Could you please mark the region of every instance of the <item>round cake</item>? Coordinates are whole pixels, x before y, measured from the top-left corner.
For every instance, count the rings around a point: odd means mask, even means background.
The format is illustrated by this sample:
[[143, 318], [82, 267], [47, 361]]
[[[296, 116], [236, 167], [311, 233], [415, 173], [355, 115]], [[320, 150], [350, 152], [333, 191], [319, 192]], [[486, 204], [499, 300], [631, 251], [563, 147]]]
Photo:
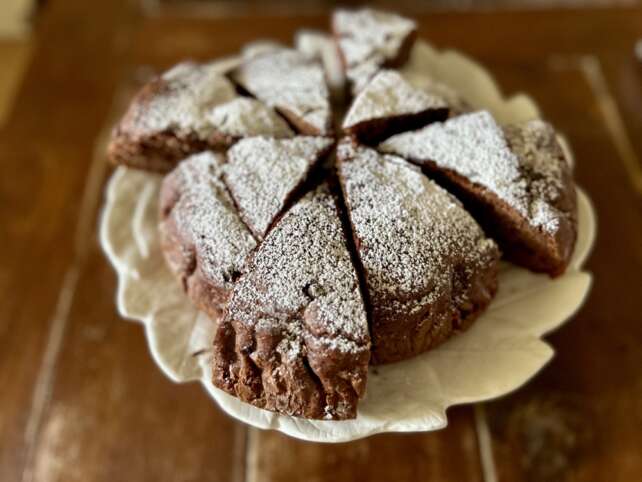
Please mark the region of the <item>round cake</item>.
[[565, 272], [578, 235], [576, 197], [571, 168], [552, 126], [541, 119], [501, 126], [488, 111], [475, 109], [453, 89], [427, 76], [407, 75], [403, 67], [411, 57], [417, 29], [413, 21], [390, 13], [364, 9], [334, 11], [331, 35], [314, 34], [316, 43], [298, 42], [298, 49], [268, 42], [247, 46], [235, 61], [183, 62], [143, 86], [114, 130], [108, 153], [114, 163], [164, 174], [159, 202], [159, 235], [165, 259], [191, 301], [213, 321], [211, 360], [214, 386], [254, 406], [302, 418], [340, 420], [356, 417], [359, 400], [365, 395], [369, 365], [398, 362], [428, 351], [469, 326], [488, 307], [498, 289], [499, 258], [553, 277]]

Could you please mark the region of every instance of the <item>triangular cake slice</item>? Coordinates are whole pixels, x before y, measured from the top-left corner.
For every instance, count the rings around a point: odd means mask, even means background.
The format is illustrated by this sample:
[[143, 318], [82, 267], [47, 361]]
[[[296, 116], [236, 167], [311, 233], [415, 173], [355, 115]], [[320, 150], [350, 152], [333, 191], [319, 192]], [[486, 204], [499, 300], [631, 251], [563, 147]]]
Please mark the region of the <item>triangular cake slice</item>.
[[161, 76], [153, 79], [141, 89], [132, 101], [128, 110], [114, 130], [109, 148], [109, 156], [114, 163], [161, 172], [171, 170], [177, 162], [193, 153], [209, 149], [224, 149], [240, 138], [248, 136], [267, 135], [278, 137], [292, 137], [293, 133], [286, 121], [271, 108], [254, 99], [240, 97], [217, 63], [203, 64], [185, 62], [178, 65]]
[[499, 252], [494, 242], [486, 237], [481, 229], [455, 198], [431, 181], [416, 167], [396, 156], [383, 155], [372, 149], [352, 144], [350, 140], [343, 140], [337, 150], [339, 176], [358, 254], [365, 279], [372, 316], [371, 323], [373, 363], [387, 363], [409, 358], [434, 347], [454, 334], [468, 327], [487, 306], [496, 292]]
[[228, 159], [224, 169], [226, 183], [244, 221], [258, 239], [263, 239], [271, 223], [306, 179], [310, 171], [328, 152], [334, 142], [333, 138], [304, 136], [299, 136], [291, 139], [277, 139], [262, 137], [248, 138], [240, 141], [228, 150]]
[[577, 233], [577, 216], [576, 195], [570, 167], [551, 125], [539, 119], [501, 128], [488, 112], [480, 111], [450, 119], [444, 123], [430, 125], [420, 130], [397, 135], [382, 143], [379, 150], [400, 155], [423, 166], [462, 200], [488, 233], [498, 241], [507, 259], [535, 271], [557, 276], [565, 271], [573, 251]]
[[216, 386], [256, 406], [290, 415], [321, 419], [346, 419], [355, 417], [358, 400], [364, 395], [370, 351], [368, 327], [357, 275], [353, 266], [334, 197], [325, 184], [304, 197], [278, 222], [252, 256], [245, 273], [236, 284], [225, 319], [217, 328], [214, 345], [213, 381]]
[[374, 144], [381, 141], [394, 134], [423, 127], [431, 122], [445, 120], [448, 116], [448, 106], [443, 98], [412, 86], [395, 70], [381, 70], [363, 89], [354, 100], [346, 116], [342, 126], [343, 130], [365, 144]]
[[332, 29], [338, 45], [343, 60], [347, 78], [351, 85], [352, 94], [357, 94], [382, 67], [396, 68], [402, 65], [407, 59], [416, 37], [416, 26], [415, 22], [397, 15], [367, 8], [355, 10], [338, 9], [333, 13], [332, 22]]
[[218, 319], [224, 310], [235, 280], [242, 271], [246, 257], [255, 248], [257, 243], [239, 216], [222, 180], [222, 167], [224, 160], [221, 154], [206, 151], [192, 156], [184, 161], [163, 179], [160, 197], [160, 225], [161, 247], [170, 270], [176, 275], [190, 298], [198, 308], [204, 311], [214, 320]]
[[275, 108], [301, 133], [307, 135], [327, 135], [332, 133], [332, 114], [330, 104], [330, 97], [323, 68], [317, 60], [308, 58], [303, 54], [293, 49], [273, 49], [251, 57], [231, 73], [233, 79], [256, 98]]

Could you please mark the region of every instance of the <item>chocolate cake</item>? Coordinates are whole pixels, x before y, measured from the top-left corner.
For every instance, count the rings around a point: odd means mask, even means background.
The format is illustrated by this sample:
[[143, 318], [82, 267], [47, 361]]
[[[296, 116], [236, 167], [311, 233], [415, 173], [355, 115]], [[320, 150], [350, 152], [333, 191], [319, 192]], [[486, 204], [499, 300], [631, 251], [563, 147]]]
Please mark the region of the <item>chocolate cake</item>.
[[444, 123], [430, 125], [420, 130], [404, 133], [390, 138], [379, 146], [382, 151], [397, 154], [421, 165], [435, 178], [461, 198], [489, 234], [497, 240], [507, 259], [535, 271], [557, 276], [563, 273], [572, 255], [577, 233], [576, 195], [570, 167], [557, 140], [554, 129], [540, 119], [501, 128], [486, 110], [452, 118]]
[[496, 293], [499, 252], [494, 242], [484, 236], [482, 230], [456, 199], [427, 178], [415, 167], [397, 156], [383, 155], [372, 149], [355, 145], [349, 140], [343, 140], [337, 150], [339, 177], [370, 301], [373, 363], [383, 363], [401, 360], [428, 350], [469, 325], [486, 307]]
[[357, 10], [350, 10], [338, 9], [332, 16], [332, 28], [345, 67], [346, 75], [353, 94], [357, 94], [382, 67], [396, 68], [402, 66], [407, 59], [412, 46], [416, 37], [416, 26], [415, 22], [397, 15], [366, 8]]
[[396, 70], [383, 70], [376, 74], [371, 80], [355, 98], [343, 122], [343, 130], [365, 144], [374, 144], [394, 134], [419, 128], [433, 121], [444, 121], [448, 116], [448, 107], [444, 99], [437, 95], [430, 94], [426, 91], [412, 87]]
[[342, 419], [355, 418], [358, 399], [364, 394], [370, 351], [368, 327], [357, 275], [351, 260], [335, 200], [324, 183], [299, 201], [270, 232], [251, 258], [244, 274], [235, 286], [226, 315], [217, 328], [214, 346], [214, 385], [258, 407], [307, 418]]
[[[114, 163], [155, 171], [167, 171], [160, 193], [160, 240], [165, 259], [191, 301], [213, 320], [212, 378], [215, 386], [257, 407], [299, 417], [338, 420], [356, 417], [359, 399], [365, 394], [368, 365], [402, 361], [431, 349], [467, 327], [489, 306], [498, 288], [499, 247], [508, 261], [555, 276], [565, 271], [577, 237], [577, 212], [572, 174], [552, 126], [538, 119], [517, 125], [499, 126], [488, 112], [473, 112], [458, 93], [413, 69], [391, 70], [403, 66], [415, 39], [415, 23], [395, 15], [364, 9], [355, 11], [339, 10], [332, 18], [334, 37], [316, 38], [305, 54], [273, 42], [249, 44], [238, 59], [223, 63], [183, 63], [144, 86], [115, 130], [109, 152]], [[334, 41], [354, 97], [352, 104], [331, 106], [323, 66], [330, 70], [340, 64], [329, 59], [328, 41]], [[335, 150], [332, 118], [348, 112], [338, 123], [344, 136]]]

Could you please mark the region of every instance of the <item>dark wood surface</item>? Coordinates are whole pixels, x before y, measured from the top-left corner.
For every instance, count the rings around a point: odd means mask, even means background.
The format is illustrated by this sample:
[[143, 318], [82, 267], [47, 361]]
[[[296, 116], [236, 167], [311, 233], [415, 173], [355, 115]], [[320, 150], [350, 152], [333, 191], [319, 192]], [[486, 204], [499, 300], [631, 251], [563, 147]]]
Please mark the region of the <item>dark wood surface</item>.
[[36, 23], [34, 55], [8, 121], [0, 131], [0, 245], [0, 481], [212, 481], [361, 480], [430, 481], [642, 481], [642, 326], [639, 305], [642, 290], [642, 67], [633, 57], [634, 40], [642, 35], [641, 9], [505, 13], [433, 14], [420, 17], [421, 33], [439, 47], [458, 47], [488, 65], [506, 92], [526, 91], [534, 96], [545, 115], [569, 137], [577, 158], [577, 178], [594, 201], [599, 221], [598, 241], [587, 267], [596, 276], [588, 302], [572, 321], [549, 337], [557, 356], [531, 383], [513, 395], [477, 407], [467, 406], [449, 410], [450, 427], [432, 434], [381, 435], [349, 444], [320, 445], [296, 441], [277, 433], [252, 430], [224, 415], [197, 385], [172, 385], [152, 362], [140, 326], [120, 319], [114, 309], [115, 277], [96, 243], [96, 221], [108, 170], [103, 155], [105, 135], [143, 68], [161, 69], [184, 57], [205, 58], [229, 54], [251, 39], [267, 37], [288, 41], [299, 26], [322, 28], [328, 23], [324, 16], [206, 18], [168, 13], [144, 14], [135, 2], [124, 0], [50, 0]]

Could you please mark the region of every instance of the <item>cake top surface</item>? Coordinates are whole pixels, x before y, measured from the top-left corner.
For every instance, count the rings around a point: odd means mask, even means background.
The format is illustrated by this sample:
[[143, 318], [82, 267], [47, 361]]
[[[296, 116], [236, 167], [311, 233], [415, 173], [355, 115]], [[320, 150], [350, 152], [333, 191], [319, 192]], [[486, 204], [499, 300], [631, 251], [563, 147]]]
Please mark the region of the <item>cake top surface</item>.
[[486, 267], [497, 255], [497, 247], [493, 241], [485, 237], [481, 229], [455, 198], [424, 176], [419, 169], [397, 156], [383, 155], [368, 147], [357, 147], [348, 140], [343, 140], [338, 147], [339, 172], [359, 250], [371, 296], [380, 305], [386, 305], [391, 309], [408, 312], [435, 301], [450, 288], [455, 266], [462, 266], [472, 270]]
[[242, 272], [246, 257], [257, 244], [250, 232], [241, 220], [222, 180], [223, 156], [208, 151], [192, 156], [183, 162], [163, 181], [173, 183], [179, 197], [168, 215], [173, 217], [178, 228], [189, 236], [194, 245], [197, 263], [205, 275], [218, 286], [231, 286], [236, 275]]
[[345, 353], [358, 353], [369, 349], [368, 325], [356, 275], [347, 246], [341, 223], [338, 217], [336, 202], [324, 183], [295, 204], [269, 233], [252, 257], [246, 273], [237, 282], [229, 305], [228, 316], [258, 331], [281, 331], [289, 335], [278, 349], [282, 356], [299, 357], [304, 347], [304, 338], [311, 336], [327, 349]]
[[337, 9], [333, 15], [332, 26], [335, 35], [346, 66], [346, 75], [352, 85], [353, 94], [359, 92], [367, 83], [383, 64], [395, 63], [402, 52], [406, 40], [416, 29], [415, 22], [397, 15], [367, 8], [356, 10]]
[[415, 114], [432, 109], [447, 109], [447, 104], [440, 96], [430, 94], [422, 89], [418, 89], [409, 84], [396, 70], [381, 70], [361, 91], [354, 100], [343, 122], [343, 128], [348, 128], [365, 121], [405, 115]]
[[190, 62], [184, 62], [177, 65], [158, 78], [148, 83], [135, 100], [125, 120], [123, 127], [131, 131], [145, 135], [169, 130], [188, 131], [196, 133], [200, 138], [211, 134], [212, 128], [203, 115], [205, 109], [220, 105], [232, 100], [237, 96], [234, 86], [221, 72], [216, 64], [197, 64]]
[[151, 135], [167, 131], [196, 135], [199, 139], [206, 139], [216, 133], [233, 137], [240, 137], [260, 135], [270, 135], [276, 137], [290, 137], [294, 135], [287, 122], [270, 107], [255, 99], [238, 96], [232, 82], [225, 76], [220, 63], [216, 62], [201, 64], [190, 62], [183, 62], [175, 66], [145, 86], [134, 102], [122, 125], [128, 132], [143, 135]]
[[262, 238], [273, 220], [281, 211], [292, 193], [305, 179], [308, 173], [324, 152], [328, 150], [333, 143], [333, 139], [324, 137], [299, 136], [292, 139], [276, 139], [264, 137], [254, 137], [241, 140], [228, 150], [228, 163], [223, 167], [226, 182], [244, 220], [258, 238]]
[[299, 119], [314, 130], [316, 134], [328, 134], [331, 129], [331, 112], [328, 89], [323, 68], [317, 60], [308, 58], [300, 52], [290, 49], [273, 49], [251, 57], [233, 72], [234, 79], [253, 95], [267, 104], [274, 107], [286, 116], [291, 115]]
[[294, 133], [284, 119], [272, 108], [255, 99], [247, 97], [239, 97], [205, 111], [205, 120], [215, 127], [218, 132], [234, 137], [271, 136], [278, 138], [294, 137]]
[[335, 34], [340, 36], [339, 42], [347, 65], [351, 66], [376, 57], [384, 61], [394, 59], [398, 54], [405, 40], [416, 28], [415, 22], [395, 14], [364, 8], [365, 9], [353, 10], [339, 9], [334, 13], [332, 22]]
[[384, 141], [379, 147], [382, 151], [396, 154], [417, 161], [431, 161], [440, 167], [452, 170], [471, 181], [488, 189], [513, 208], [533, 226], [552, 234], [558, 229], [560, 216], [565, 216], [554, 206], [565, 188], [564, 181], [568, 166], [556, 139], [555, 132], [549, 124], [538, 120], [501, 128], [487, 111], [479, 111], [450, 119], [443, 123], [435, 123], [416, 131], [399, 134]]

